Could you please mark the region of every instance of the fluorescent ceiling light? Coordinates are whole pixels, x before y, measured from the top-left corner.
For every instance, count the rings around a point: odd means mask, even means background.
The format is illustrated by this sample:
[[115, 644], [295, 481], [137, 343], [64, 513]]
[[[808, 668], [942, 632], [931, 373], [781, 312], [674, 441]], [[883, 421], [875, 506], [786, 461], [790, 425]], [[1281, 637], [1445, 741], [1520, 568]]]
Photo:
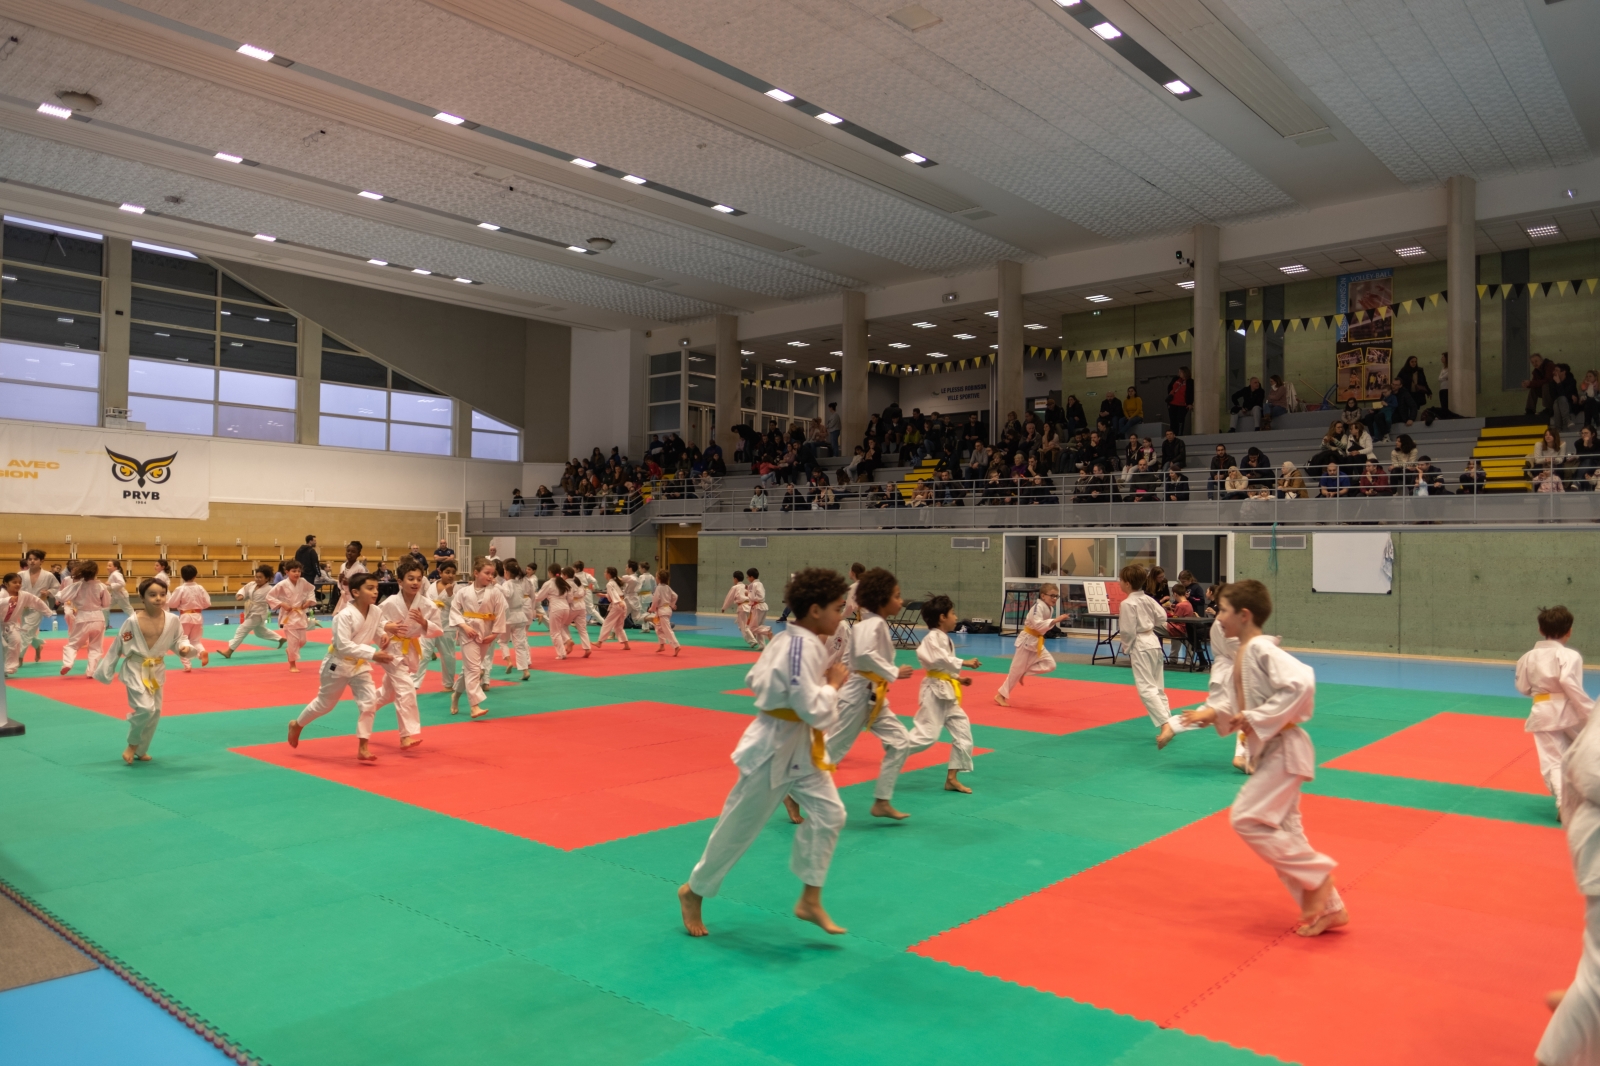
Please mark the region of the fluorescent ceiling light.
[[87, 238], [94, 240], [103, 240], [103, 234], [37, 221], [23, 217], [6, 214], [2, 217], [4, 221], [68, 235]]
[[415, 274], [426, 276], [430, 276], [432, 272], [428, 270], [420, 268], [413, 268], [411, 272]]
[[987, 317], [996, 318], [999, 316], [998, 310], [997, 310], [983, 312]]
[[767, 376], [771, 378], [783, 378], [785, 375], [781, 372], [770, 372]]
[[1121, 31], [1108, 21], [1099, 23], [1091, 27], [1091, 31], [1103, 39], [1109, 41], [1122, 36]]
[[1294, 275], [1309, 272], [1309, 268], [1297, 263], [1279, 267], [1280, 271], [1286, 274]]
[[1529, 227], [1525, 230], [1529, 237], [1540, 238], [1560, 235], [1560, 230], [1558, 226], [1553, 224], [1548, 224]]
[[928, 358], [946, 358], [950, 357], [946, 353], [938, 352], [928, 352]]
[[888, 347], [899, 349], [909, 348], [910, 344], [903, 342], [891, 342]]
[[1035, 330], [1048, 328], [1044, 324], [1032, 323], [1024, 324], [1024, 329]]
[[237, 50], [240, 54], [263, 61], [269, 61], [274, 59], [275, 53], [247, 43], [239, 46]]
[[162, 337], [169, 337], [172, 335], [167, 332], [156, 331], [153, 336]]
[[1054, 0], [1058, 5], [1064, 8], [1076, 7], [1082, 0]]
[[869, 360], [871, 363], [877, 365], [888, 365], [887, 360], [878, 359]]
[[968, 333], [959, 333], [954, 335], [954, 339], [969, 340], [976, 339], [976, 335]]
[[990, 346], [989, 344], [990, 349], [998, 349], [998, 344], [991, 344]]
[[915, 164], [920, 164], [926, 162], [926, 157], [914, 152], [905, 152], [901, 157]]
[[595, 169], [599, 164], [581, 157], [577, 157], [569, 161], [574, 164], [587, 169]]
[[719, 212], [731, 214], [734, 213], [735, 209], [729, 206], [722, 204], [713, 204], [712, 209]]
[[453, 125], [458, 126], [465, 122], [464, 118], [441, 111], [436, 113], [433, 117], [437, 120]]
[[1089, 302], [1100, 303], [1109, 302], [1111, 297], [1101, 294], [1095, 294], [1085, 297]]
[[845, 353], [841, 350], [837, 351], [833, 351], [828, 354], [835, 356], [842, 357]]
[[582, 246], [570, 245], [567, 246], [567, 250], [577, 253], [584, 254], [588, 254], [588, 249]]
[[935, 328], [935, 323], [924, 321], [913, 322], [912, 325], [917, 328]]
[[369, 190], [363, 190], [358, 192], [358, 196], [373, 200], [384, 200], [384, 194]]
[[1180, 96], [1192, 92], [1192, 88], [1180, 79], [1175, 79], [1164, 84], [1163, 87], [1173, 94]]
[[843, 119], [829, 112], [825, 111], [813, 117], [830, 125], [838, 125], [843, 123]]
[[135, 214], [144, 214], [146, 209], [140, 205], [129, 203], [123, 203], [119, 205], [119, 210]]
[[1397, 249], [1396, 254], [1405, 257], [1411, 257], [1425, 254], [1425, 249], [1419, 246], [1411, 246], [1403, 248]]
[[37, 109], [39, 112], [62, 119], [70, 119], [73, 113], [71, 109], [48, 103], [40, 103]]
[[482, 228], [491, 231], [497, 231], [502, 228], [498, 225], [487, 222], [478, 222], [478, 228]]
[[217, 152], [213, 157], [219, 160], [235, 164], [242, 163], [244, 157], [224, 152]]
[[471, 279], [463, 277], [457, 277], [453, 279], [457, 282], [469, 285], [473, 283]]
[[258, 233], [254, 234], [254, 238], [260, 240], [268, 242], [276, 242], [277, 238], [275, 236]]
[[[9, 281], [14, 282], [18, 280], [17, 276], [0, 274], [0, 281]], [[29, 360], [33, 362], [37, 360]]]
[[779, 102], [787, 103], [795, 99], [793, 95], [777, 88], [771, 88], [763, 94]]
[[825, 372], [833, 372], [835, 368], [824, 366], [817, 366], [813, 368], [818, 371]]
[[244, 342], [232, 341], [234, 342], [230, 342], [230, 346], [235, 347], [244, 347]]
[[269, 317], [253, 316], [255, 321], [262, 322], [269, 322], [271, 321]]
[[389, 265], [387, 261], [375, 258], [367, 259], [368, 264], [379, 266], [385, 266]]
[[799, 347], [801, 348], [809, 346], [809, 342], [795, 340], [793, 341], [787, 342], [788, 346]]
[[219, 313], [224, 316], [231, 316], [232, 312], [227, 310], [223, 310]]
[[755, 354], [754, 350], [740, 349], [740, 354], [744, 356], [750, 356]]
[[795, 363], [795, 360], [786, 358], [776, 358], [774, 361], [780, 364], [791, 365]]
[[623, 176], [621, 180], [636, 185], [643, 185], [647, 183], [647, 179], [636, 175], [628, 174]]
[[1195, 281], [1191, 280], [1177, 282], [1177, 286], [1184, 289], [1191, 290], [1195, 287]]
[[65, 316], [59, 316], [55, 319], [58, 323], [69, 324], [74, 324], [74, 318]]

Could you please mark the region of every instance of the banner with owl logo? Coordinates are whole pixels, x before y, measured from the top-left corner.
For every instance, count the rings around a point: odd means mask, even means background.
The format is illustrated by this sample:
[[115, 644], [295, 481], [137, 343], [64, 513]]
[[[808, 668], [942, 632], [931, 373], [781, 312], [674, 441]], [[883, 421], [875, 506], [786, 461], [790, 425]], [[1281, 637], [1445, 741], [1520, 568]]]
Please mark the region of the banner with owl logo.
[[0, 425], [0, 509], [18, 513], [204, 519], [209, 517], [211, 457], [211, 440], [203, 438], [8, 423]]

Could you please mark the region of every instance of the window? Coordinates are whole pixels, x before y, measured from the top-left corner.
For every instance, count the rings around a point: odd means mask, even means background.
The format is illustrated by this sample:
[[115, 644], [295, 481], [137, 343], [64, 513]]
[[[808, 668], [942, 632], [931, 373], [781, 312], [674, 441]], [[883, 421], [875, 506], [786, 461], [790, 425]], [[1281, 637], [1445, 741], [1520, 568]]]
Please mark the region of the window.
[[175, 361], [132, 358], [129, 362], [129, 417], [153, 431], [285, 442], [295, 441], [297, 380], [293, 377], [215, 368]]
[[0, 339], [90, 351], [101, 349], [101, 324], [103, 241], [99, 234], [6, 215], [0, 245]]
[[448, 456], [453, 454], [454, 401], [325, 334], [320, 391], [319, 441], [322, 445]]
[[648, 387], [647, 432], [659, 435], [680, 432], [682, 428], [682, 395], [683, 391], [682, 356], [677, 350], [649, 356], [649, 383]]
[[515, 427], [491, 418], [477, 411], [473, 411], [471, 417], [471, 454], [473, 458], [512, 461], [520, 461], [519, 434]]
[[774, 427], [786, 432], [794, 421], [806, 422], [816, 417], [820, 408], [820, 384], [800, 382], [792, 368], [782, 364], [758, 364], [745, 359], [741, 365], [741, 377], [749, 383], [741, 387], [742, 421], [765, 430]]
[[99, 392], [100, 358], [97, 353], [0, 341], [0, 414], [8, 418], [89, 426], [99, 426]]

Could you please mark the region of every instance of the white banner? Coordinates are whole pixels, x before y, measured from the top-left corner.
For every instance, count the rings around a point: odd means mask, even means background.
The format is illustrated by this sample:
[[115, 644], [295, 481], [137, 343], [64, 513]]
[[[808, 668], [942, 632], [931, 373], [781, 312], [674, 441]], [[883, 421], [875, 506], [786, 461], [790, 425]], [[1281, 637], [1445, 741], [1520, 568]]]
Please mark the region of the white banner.
[[54, 426], [0, 423], [0, 511], [17, 513], [205, 519], [209, 517], [212, 442], [205, 438], [75, 429]]
[[988, 368], [937, 374], [915, 375], [899, 378], [899, 403], [904, 413], [909, 414], [914, 407], [921, 409], [924, 415], [983, 410], [990, 406], [990, 384], [992, 371]]

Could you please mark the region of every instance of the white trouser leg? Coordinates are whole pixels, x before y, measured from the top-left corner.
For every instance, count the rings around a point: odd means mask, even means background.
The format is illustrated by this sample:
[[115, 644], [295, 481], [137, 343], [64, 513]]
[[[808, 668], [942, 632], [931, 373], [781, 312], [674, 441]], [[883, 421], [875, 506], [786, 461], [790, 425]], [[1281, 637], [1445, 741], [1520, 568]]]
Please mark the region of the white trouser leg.
[[861, 689], [847, 681], [846, 686], [852, 697], [848, 700], [841, 697], [838, 707], [839, 714], [834, 728], [826, 736], [827, 761], [836, 766], [850, 750], [866, 725], [872, 702], [872, 691], [869, 687], [865, 689], [865, 700], [861, 698]]
[[393, 702], [401, 737], [414, 736], [420, 734], [420, 713], [416, 693], [418, 681], [405, 660], [400, 660], [385, 666], [383, 686], [378, 694], [375, 709]]
[[288, 663], [292, 665], [298, 663], [301, 652], [307, 641], [307, 631], [305, 627], [299, 628], [286, 628], [281, 631], [283, 636], [286, 640], [285, 650]]
[[765, 608], [751, 608], [749, 624], [750, 631], [756, 643], [763, 645], [770, 639], [771, 633], [770, 629], [764, 624], [767, 613]]
[[83, 623], [79, 633], [80, 645], [83, 649], [87, 659], [87, 671], [89, 675], [93, 674], [103, 655], [104, 639], [106, 624], [103, 617], [98, 620]]
[[[1299, 808], [1302, 778], [1287, 771], [1281, 740], [1275, 738], [1267, 744], [1252, 776], [1240, 791], [1230, 810], [1230, 821], [1242, 840], [1276, 871], [1299, 906], [1305, 895], [1321, 885], [1337, 866], [1336, 861], [1312, 848], [1304, 834]], [[1330, 898], [1328, 911], [1335, 912], [1343, 906], [1335, 889]]]
[[736, 612], [736, 618], [740, 634], [749, 644], [754, 645], [759, 644], [750, 628], [750, 616], [748, 610], [742, 609]]
[[529, 669], [530, 661], [528, 642], [528, 625], [524, 623], [508, 624], [507, 639], [511, 650], [512, 664], [516, 670], [525, 671]]
[[192, 621], [180, 616], [180, 628], [184, 638], [188, 643], [194, 646], [194, 651], [187, 654], [179, 652], [180, 659], [186, 667], [190, 660], [204, 648], [201, 642], [201, 634], [203, 630], [203, 621], [198, 618]]
[[17, 624], [5, 626], [0, 635], [0, 643], [3, 643], [4, 653], [4, 672], [7, 677], [13, 676], [19, 668], [21, 659], [24, 649], [24, 640], [21, 626]]
[[1533, 731], [1533, 735], [1541, 776], [1560, 810], [1562, 796], [1562, 758], [1577, 736], [1579, 729]]
[[548, 610], [548, 621], [550, 637], [558, 659], [563, 659], [567, 657], [570, 651], [571, 643], [570, 636], [566, 622], [566, 613], [563, 607], [552, 605]]
[[658, 644], [677, 648], [679, 644], [672, 627], [672, 616], [670, 612], [664, 612], [656, 615], [656, 632]]
[[973, 743], [969, 719], [959, 703], [924, 695], [908, 738], [907, 757], [928, 749], [937, 742], [942, 729], [947, 729], [951, 735], [952, 754], [947, 768], [961, 771], [970, 771], [973, 767], [972, 755]]
[[1000, 697], [1009, 697], [1013, 687], [1019, 684], [1032, 670], [1033, 665], [1039, 658], [1036, 648], [1030, 647], [1016, 648], [1013, 656], [1007, 678], [998, 691]]
[[874, 798], [887, 801], [892, 799], [898, 778], [910, 753], [909, 734], [899, 717], [892, 712], [886, 699], [883, 709], [870, 726], [871, 731], [879, 738], [884, 750], [880, 771], [875, 783]]
[[[1131, 665], [1137, 692], [1152, 722], [1158, 729], [1172, 718], [1168, 699], [1164, 689], [1164, 661], [1160, 647], [1150, 647], [1135, 645], [1129, 651]], [[1174, 721], [1173, 729], [1182, 728], [1182, 723]]]
[[627, 617], [625, 606], [621, 604], [611, 604], [608, 613], [602, 623], [602, 627], [598, 643], [602, 644], [609, 636], [623, 643], [629, 643], [624, 625]]
[[446, 691], [454, 690], [459, 669], [456, 657], [457, 647], [453, 634], [445, 633], [434, 640], [434, 646], [440, 666], [441, 682]]
[[492, 664], [490, 646], [468, 639], [462, 639], [460, 643], [464, 669], [457, 677], [454, 686], [454, 692], [465, 692], [471, 706], [475, 708], [485, 700], [483, 672], [486, 664]]
[[68, 617], [68, 638], [62, 649], [62, 669], [70, 671], [76, 660], [79, 644], [80, 625], [75, 614]]
[[45, 641], [40, 634], [40, 629], [44, 617], [41, 613], [23, 622], [22, 645], [24, 649], [32, 648], [42, 650]]
[[603, 625], [605, 620], [599, 613], [596, 597], [591, 594], [586, 597], [585, 606], [585, 617], [594, 624]]
[[568, 610], [568, 624], [575, 627], [578, 640], [577, 643], [583, 647], [586, 651], [592, 648], [591, 641], [588, 631], [588, 622], [585, 612], [580, 608]]
[[1557, 1009], [1551, 1017], [1536, 1052], [1536, 1061], [1542, 1066], [1586, 1066], [1600, 1061], [1600, 897], [1590, 896], [1586, 898], [1584, 934], [1582, 940], [1582, 952], [1574, 979]]
[[136, 756], [143, 756], [147, 754], [158, 724], [162, 706], [161, 691], [151, 692], [141, 683], [137, 685], [126, 685], [130, 713], [128, 717], [128, 746], [133, 748]]
[[790, 862], [791, 871], [806, 885], [823, 887], [839, 834], [847, 818], [831, 774], [819, 771], [772, 786], [770, 763], [765, 763], [741, 777], [729, 794], [703, 854], [689, 877], [689, 889], [706, 898], [717, 895], [724, 877], [754, 841], [786, 793], [801, 803], [808, 817], [795, 829]]
[[353, 678], [336, 670], [336, 660], [330, 659], [325, 661], [319, 672], [319, 688], [316, 697], [305, 707], [297, 718], [297, 722], [303, 727], [330, 712], [340, 699], [347, 687], [352, 687]]
[[228, 645], [230, 653], [237, 650], [247, 636], [256, 635], [271, 641], [276, 641], [283, 638], [269, 627], [265, 618], [256, 618], [243, 621], [237, 628]]

